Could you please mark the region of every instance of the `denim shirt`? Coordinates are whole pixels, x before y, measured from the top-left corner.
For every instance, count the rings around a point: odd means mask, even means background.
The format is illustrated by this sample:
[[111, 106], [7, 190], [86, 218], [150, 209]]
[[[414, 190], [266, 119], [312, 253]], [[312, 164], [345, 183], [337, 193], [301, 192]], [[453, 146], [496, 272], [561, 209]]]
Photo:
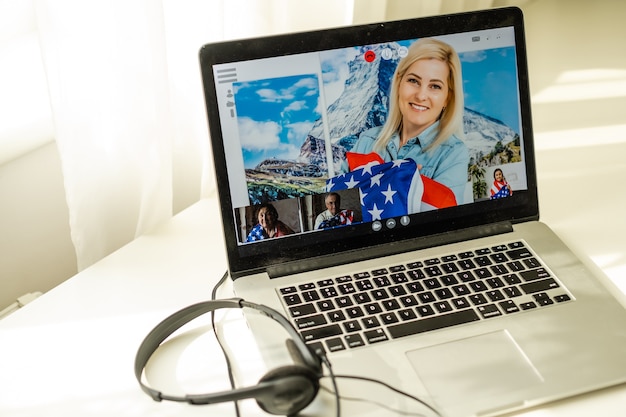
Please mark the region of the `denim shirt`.
[[[401, 159], [413, 159], [418, 165], [422, 164], [421, 174], [447, 186], [454, 192], [458, 204], [463, 204], [465, 189], [468, 179], [469, 152], [463, 141], [453, 135], [434, 149], [424, 151], [435, 139], [438, 132], [439, 122], [436, 122], [428, 128], [419, 136], [411, 139], [403, 146], [399, 148], [400, 138], [398, 133], [394, 134], [388, 144], [384, 155], [380, 155], [385, 162]], [[382, 127], [374, 127], [361, 133], [351, 152], [367, 154], [371, 152]], [[342, 172], [348, 172], [347, 162], [344, 162], [341, 167]]]

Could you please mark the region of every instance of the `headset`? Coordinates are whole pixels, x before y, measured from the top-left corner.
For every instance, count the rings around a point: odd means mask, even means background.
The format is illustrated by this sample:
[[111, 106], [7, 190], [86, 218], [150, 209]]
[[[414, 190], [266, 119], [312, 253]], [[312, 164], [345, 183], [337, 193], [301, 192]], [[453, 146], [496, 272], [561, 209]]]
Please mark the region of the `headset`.
[[[319, 380], [323, 375], [321, 358], [311, 351], [288, 320], [274, 309], [237, 298], [202, 302], [187, 307], [173, 314], [162, 321], [147, 335], [137, 351], [134, 369], [136, 377], [143, 391], [156, 401], [166, 400], [189, 403], [195, 405], [212, 404], [254, 398], [261, 409], [271, 414], [291, 416], [296, 414], [312, 402], [319, 390], [320, 385]], [[244, 307], [253, 309], [276, 321], [286, 330], [290, 337], [287, 341], [287, 346], [295, 364], [278, 367], [267, 372], [256, 385], [220, 392], [179, 396], [165, 394], [146, 385], [142, 380], [142, 374], [149, 359], [165, 339], [185, 324], [202, 315], [219, 309], [244, 308]]]

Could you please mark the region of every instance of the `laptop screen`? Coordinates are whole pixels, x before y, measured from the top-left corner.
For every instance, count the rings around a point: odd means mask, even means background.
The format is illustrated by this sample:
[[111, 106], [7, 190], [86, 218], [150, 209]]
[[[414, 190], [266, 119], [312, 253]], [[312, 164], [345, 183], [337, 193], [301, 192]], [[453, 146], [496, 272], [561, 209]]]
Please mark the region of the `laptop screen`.
[[[344, 255], [362, 256], [362, 250], [375, 247], [398, 251], [417, 239], [425, 247], [432, 238], [500, 223], [538, 218], [524, 40], [521, 12], [513, 8], [426, 18], [204, 45], [200, 55], [226, 242], [232, 277], [252, 271], [283, 267], [287, 273], [314, 265], [344, 262]], [[432, 58], [443, 50], [445, 59]]]

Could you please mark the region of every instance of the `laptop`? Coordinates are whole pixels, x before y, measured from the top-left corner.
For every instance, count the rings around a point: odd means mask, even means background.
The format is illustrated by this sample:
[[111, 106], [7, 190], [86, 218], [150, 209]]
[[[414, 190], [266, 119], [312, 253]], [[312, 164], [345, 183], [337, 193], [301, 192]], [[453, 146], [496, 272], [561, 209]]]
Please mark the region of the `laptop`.
[[[444, 416], [498, 415], [626, 381], [626, 312], [623, 306], [545, 224], [540, 223], [523, 15], [517, 7], [481, 11], [208, 44], [201, 49], [200, 58], [229, 270], [238, 297], [278, 309], [288, 317], [308, 344], [326, 351], [335, 373], [375, 378], [429, 402]], [[432, 149], [433, 131], [427, 128], [402, 149], [396, 132], [385, 148], [397, 146], [393, 158], [373, 151], [371, 144], [381, 133], [394, 105], [393, 79], [397, 68], [420, 40], [436, 40], [450, 46], [460, 58], [462, 78], [454, 90], [462, 89], [461, 131]], [[342, 394], [387, 404], [390, 408], [428, 415], [430, 411], [377, 386], [354, 382]], [[410, 68], [411, 84], [440, 92], [449, 80]], [[367, 403], [348, 402], [352, 413], [380, 415], [384, 410]], [[442, 131], [449, 109], [442, 109], [436, 123]], [[413, 109], [436, 108], [432, 94], [428, 105], [413, 102]], [[421, 123], [406, 116], [400, 129]], [[332, 412], [332, 402], [325, 402], [322, 414]], [[273, 337], [260, 330], [259, 339]]]

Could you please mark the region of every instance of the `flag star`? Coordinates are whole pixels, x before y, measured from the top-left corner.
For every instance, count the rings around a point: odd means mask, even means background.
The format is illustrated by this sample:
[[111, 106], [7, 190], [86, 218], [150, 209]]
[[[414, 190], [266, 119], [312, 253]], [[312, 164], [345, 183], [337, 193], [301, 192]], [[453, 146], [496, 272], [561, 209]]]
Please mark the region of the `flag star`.
[[380, 186], [380, 181], [384, 174], [380, 173], [379, 174], [373, 175], [371, 178], [371, 186], [376, 185]]
[[327, 192], [331, 191], [334, 186], [333, 182], [333, 178], [329, 178], [326, 185], [326, 190]]
[[385, 203], [392, 203], [393, 205], [393, 196], [398, 192], [391, 189], [391, 184], [389, 184], [387, 189], [386, 191], [382, 191], [382, 193], [385, 197]]
[[368, 163], [362, 167], [362, 172], [365, 173], [372, 175], [372, 170], [371, 172], [372, 167], [379, 165], [381, 163], [374, 161]]
[[354, 179], [354, 176], [351, 176], [349, 181], [345, 182], [345, 186], [346, 185], [348, 189], [352, 189], [353, 188], [359, 184], [359, 182]]
[[379, 210], [376, 205], [375, 203], [372, 209], [373, 210], [368, 210], [368, 214], [369, 212], [372, 217], [372, 220], [381, 220], [381, 214], [382, 214], [384, 210]]
[[364, 200], [367, 195], [367, 193], [364, 193], [360, 188], [359, 190], [360, 196], [360, 200], [361, 206], [365, 206]]
[[394, 160], [393, 163], [393, 168], [397, 168], [401, 166], [404, 163], [408, 162], [408, 161], [404, 159], [400, 159], [398, 160]]

